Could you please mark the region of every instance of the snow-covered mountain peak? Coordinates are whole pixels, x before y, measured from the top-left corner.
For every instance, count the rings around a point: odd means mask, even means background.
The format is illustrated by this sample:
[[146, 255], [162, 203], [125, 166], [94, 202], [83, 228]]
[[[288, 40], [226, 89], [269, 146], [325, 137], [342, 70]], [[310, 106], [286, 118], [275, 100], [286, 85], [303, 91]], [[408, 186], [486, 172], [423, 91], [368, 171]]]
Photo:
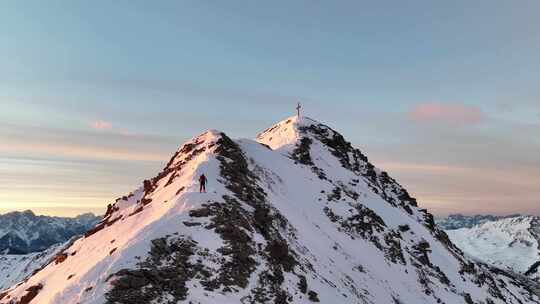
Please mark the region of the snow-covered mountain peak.
[[[290, 118], [260, 134], [256, 140], [234, 140], [218, 130], [205, 132], [182, 145], [161, 172], [153, 178], [144, 181], [142, 186], [109, 206], [103, 221], [59, 253], [56, 259], [25, 281], [0, 294], [0, 303], [79, 303], [83, 304], [122, 303], [311, 303], [315, 302], [366, 303], [540, 303], [540, 298], [528, 288], [528, 281], [511, 273], [499, 271], [466, 258], [435, 225], [431, 214], [417, 207], [416, 200], [386, 173], [375, 168], [362, 153], [329, 127], [307, 118]], [[208, 179], [207, 193], [198, 193], [198, 177], [204, 173]]]
[[293, 116], [281, 121], [269, 128], [265, 130], [257, 135], [257, 141], [266, 145], [267, 145], [274, 150], [276, 150], [286, 146], [294, 146], [300, 137], [298, 129], [299, 125], [298, 123], [299, 119], [297, 116]]
[[293, 116], [281, 121], [257, 135], [257, 141], [268, 146], [274, 150], [282, 150], [286, 151], [291, 149], [306, 136], [307, 138], [309, 128], [313, 126], [322, 127], [332, 130], [330, 128], [319, 122], [311, 118], [303, 116], [299, 117], [297, 116]]
[[166, 169], [168, 167], [177, 165], [180, 162], [184, 162], [186, 159], [190, 160], [194, 156], [193, 152], [195, 146], [196, 148], [195, 154], [199, 154], [201, 152], [206, 151], [208, 147], [214, 146], [217, 141], [222, 138], [223, 132], [214, 129], [210, 129], [195, 137], [194, 137], [183, 144], [180, 147], [176, 152], [167, 165]]
[[104, 217], [104, 222], [108, 218], [121, 213], [139, 212], [148, 204], [157, 198], [159, 200], [163, 202], [175, 201], [182, 193], [197, 192], [198, 178], [203, 173], [209, 176], [215, 177], [219, 175], [216, 159], [217, 154], [216, 150], [220, 148], [225, 139], [230, 140], [223, 132], [211, 129], [183, 143], [160, 173], [152, 179], [144, 180], [142, 186], [131, 193], [116, 200], [114, 204], [110, 205]]
[[[353, 147], [341, 134], [330, 127], [311, 118], [294, 116], [282, 121], [260, 133], [257, 137], [257, 141], [294, 160], [298, 164], [308, 167], [320, 180], [326, 180], [336, 187], [333, 191], [347, 193], [350, 186], [363, 185], [389, 203], [421, 222], [434, 231], [434, 220], [431, 214], [419, 209], [415, 209], [417, 203], [415, 199], [409, 195], [407, 191], [385, 172], [373, 166], [368, 159], [360, 150]], [[443, 232], [440, 238], [446, 238]]]

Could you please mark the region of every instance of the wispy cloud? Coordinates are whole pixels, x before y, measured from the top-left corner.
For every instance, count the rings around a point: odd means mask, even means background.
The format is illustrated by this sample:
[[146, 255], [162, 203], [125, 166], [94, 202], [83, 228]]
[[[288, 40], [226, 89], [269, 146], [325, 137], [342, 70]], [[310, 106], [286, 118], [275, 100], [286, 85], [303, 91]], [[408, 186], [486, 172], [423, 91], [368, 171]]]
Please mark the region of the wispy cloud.
[[41, 127], [34, 127], [4, 124], [0, 123], [0, 156], [12, 155], [25, 156], [57, 157], [108, 160], [117, 160], [166, 161], [182, 141], [182, 139], [173, 138], [161, 136], [133, 134], [128, 135], [117, 132], [102, 132], [67, 130], [55, 128]]
[[112, 123], [102, 120], [99, 120], [91, 122], [90, 126], [92, 129], [99, 130], [107, 130], [112, 129]]
[[471, 170], [469, 168], [465, 168], [457, 166], [454, 166], [435, 164], [407, 163], [408, 162], [382, 162], [377, 164], [381, 168], [385, 170], [398, 171], [408, 171], [419, 172], [421, 171], [443, 173], [446, 172], [455, 172], [460, 171]]
[[419, 122], [441, 122], [455, 124], [467, 124], [467, 125], [480, 123], [485, 120], [485, 115], [479, 107], [467, 105], [459, 103], [451, 103], [429, 102], [416, 105], [415, 107], [408, 112], [408, 116], [413, 120]]
[[168, 154], [165, 153], [159, 154], [155, 152], [143, 151], [134, 151], [129, 149], [125, 149], [110, 147], [96, 147], [85, 145], [67, 144], [53, 143], [55, 144], [43, 143], [31, 143], [12, 142], [4, 144], [0, 144], [0, 153], [5, 154], [22, 154], [28, 151], [45, 155], [61, 157], [73, 157], [90, 159], [142, 161], [160, 161], [162, 162], [168, 158]]
[[113, 127], [112, 123], [104, 120], [97, 120], [90, 123], [90, 125], [91, 129], [99, 131], [105, 131], [108, 133], [115, 134], [127, 137], [134, 137], [139, 136], [139, 135], [127, 129], [123, 128]]

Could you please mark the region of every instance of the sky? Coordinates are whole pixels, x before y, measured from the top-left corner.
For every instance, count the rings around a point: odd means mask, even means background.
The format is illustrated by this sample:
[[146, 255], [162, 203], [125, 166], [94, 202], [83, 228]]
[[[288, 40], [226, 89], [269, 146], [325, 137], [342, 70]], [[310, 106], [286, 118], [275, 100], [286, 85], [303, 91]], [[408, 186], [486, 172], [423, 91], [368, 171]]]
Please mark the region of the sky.
[[487, 213], [494, 214], [525, 213], [540, 215], [540, 72], [540, 2], [534, 0], [512, 1], [201, 1], [4, 1], [0, 2], [0, 180], [0, 212], [31, 209], [40, 214], [72, 216], [85, 212], [103, 213], [106, 204], [138, 187], [144, 179], [155, 176], [184, 141], [208, 129], [219, 129], [236, 138], [254, 138], [256, 133], [291, 115], [297, 101], [302, 101], [306, 115], [331, 126], [364, 152], [375, 165], [389, 172], [418, 199], [421, 206], [438, 215]]

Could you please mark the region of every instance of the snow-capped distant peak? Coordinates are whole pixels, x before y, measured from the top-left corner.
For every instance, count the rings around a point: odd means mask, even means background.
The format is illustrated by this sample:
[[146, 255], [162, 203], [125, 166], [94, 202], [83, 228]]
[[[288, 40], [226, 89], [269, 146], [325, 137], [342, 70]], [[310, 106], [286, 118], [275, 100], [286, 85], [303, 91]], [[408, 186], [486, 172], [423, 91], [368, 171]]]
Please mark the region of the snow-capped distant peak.
[[516, 214], [500, 216], [496, 215], [479, 215], [481, 214], [474, 215], [452, 214], [445, 217], [439, 217], [435, 219], [438, 226], [446, 230], [452, 230], [462, 228], [471, 228], [474, 226], [488, 222], [500, 220], [501, 219], [518, 217], [521, 214]]
[[65, 242], [73, 236], [82, 234], [100, 220], [100, 217], [90, 214], [84, 214], [75, 218], [57, 217], [39, 215], [35, 215], [32, 211], [28, 210], [21, 212], [12, 212], [0, 215], [0, 253], [23, 254], [45, 250], [54, 244]]
[[[465, 252], [483, 261], [502, 268], [508, 268], [520, 273], [526, 273], [532, 265], [540, 261], [540, 218], [533, 216], [517, 216], [488, 222], [471, 227], [452, 230], [448, 230], [447, 233], [453, 242]], [[535, 278], [539, 275], [535, 273]]]

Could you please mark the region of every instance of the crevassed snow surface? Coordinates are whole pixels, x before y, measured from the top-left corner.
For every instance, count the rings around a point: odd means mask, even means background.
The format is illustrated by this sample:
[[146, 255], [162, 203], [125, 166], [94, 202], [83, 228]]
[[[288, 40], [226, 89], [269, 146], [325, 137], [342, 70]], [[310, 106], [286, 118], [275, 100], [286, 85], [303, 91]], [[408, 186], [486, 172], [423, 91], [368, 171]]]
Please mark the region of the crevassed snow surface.
[[[259, 134], [256, 141], [247, 139], [232, 140], [222, 132], [211, 130], [183, 144], [161, 173], [110, 206], [102, 222], [59, 254], [55, 260], [24, 282], [0, 293], [0, 303], [65, 303], [69, 304], [134, 303], [481, 303], [540, 303], [539, 297], [525, 286], [533, 283], [512, 273], [498, 271], [466, 258], [435, 225], [431, 214], [417, 207], [416, 201], [394, 180], [384, 172], [373, 167], [362, 153], [355, 149], [337, 132], [311, 119], [292, 117]], [[208, 193], [198, 193], [198, 176], [203, 173], [209, 178]]]

